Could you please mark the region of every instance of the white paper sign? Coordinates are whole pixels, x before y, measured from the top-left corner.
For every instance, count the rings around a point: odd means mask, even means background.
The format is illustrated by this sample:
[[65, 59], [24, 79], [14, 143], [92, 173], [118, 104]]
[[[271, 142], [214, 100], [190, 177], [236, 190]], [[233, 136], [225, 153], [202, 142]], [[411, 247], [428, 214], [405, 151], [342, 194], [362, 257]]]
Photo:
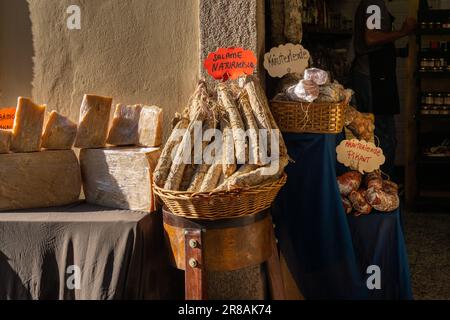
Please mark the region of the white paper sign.
[[364, 174], [364, 172], [369, 173], [379, 169], [385, 162], [385, 157], [381, 148], [376, 147], [373, 143], [354, 139], [352, 140], [345, 140], [336, 148], [338, 162], [345, 165], [345, 166]]
[[268, 72], [271, 77], [278, 77], [280, 78], [290, 73], [298, 73], [303, 74], [304, 70], [308, 67], [310, 57], [310, 53], [304, 48], [300, 44], [296, 45], [292, 44], [287, 44], [272, 48], [269, 52], [265, 54], [264, 65], [265, 68]]

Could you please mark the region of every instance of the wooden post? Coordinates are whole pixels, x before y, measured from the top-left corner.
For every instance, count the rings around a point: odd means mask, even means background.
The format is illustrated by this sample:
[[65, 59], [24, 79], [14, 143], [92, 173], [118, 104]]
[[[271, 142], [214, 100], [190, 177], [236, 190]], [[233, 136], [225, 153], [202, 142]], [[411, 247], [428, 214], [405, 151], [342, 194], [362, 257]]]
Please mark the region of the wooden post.
[[[410, 50], [407, 65], [408, 82], [407, 85], [406, 110], [405, 116], [406, 130], [405, 129], [406, 152], [405, 185], [406, 209], [410, 211], [413, 209], [415, 200], [417, 195], [417, 162], [417, 126], [415, 117], [417, 110], [417, 84], [415, 76], [417, 69], [417, 43], [415, 34], [409, 37], [409, 42]], [[418, 10], [418, 0], [411, 0], [409, 3], [409, 16], [416, 17]]]
[[206, 272], [204, 266], [203, 253], [202, 230], [198, 229], [185, 229], [185, 259], [186, 263], [185, 278], [185, 300], [207, 300]]

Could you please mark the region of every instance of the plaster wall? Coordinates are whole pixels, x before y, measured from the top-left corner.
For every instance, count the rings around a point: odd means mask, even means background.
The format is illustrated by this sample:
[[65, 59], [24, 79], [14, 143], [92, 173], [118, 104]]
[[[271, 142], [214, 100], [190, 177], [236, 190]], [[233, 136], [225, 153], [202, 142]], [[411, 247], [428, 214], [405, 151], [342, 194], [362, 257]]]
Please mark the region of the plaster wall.
[[[50, 110], [58, 110], [77, 122], [83, 94], [88, 93], [110, 96], [114, 97], [114, 103], [158, 105], [164, 109], [165, 123], [168, 124], [174, 113], [182, 109], [193, 91], [198, 80], [198, 53], [199, 41], [198, 0], [95, 0], [28, 0], [31, 16], [35, 52], [34, 63], [33, 98], [40, 103], [47, 103]], [[78, 5], [81, 10], [81, 30], [68, 30], [67, 21], [70, 15], [66, 11], [70, 5]], [[169, 135], [170, 125], [165, 125], [165, 137]]]

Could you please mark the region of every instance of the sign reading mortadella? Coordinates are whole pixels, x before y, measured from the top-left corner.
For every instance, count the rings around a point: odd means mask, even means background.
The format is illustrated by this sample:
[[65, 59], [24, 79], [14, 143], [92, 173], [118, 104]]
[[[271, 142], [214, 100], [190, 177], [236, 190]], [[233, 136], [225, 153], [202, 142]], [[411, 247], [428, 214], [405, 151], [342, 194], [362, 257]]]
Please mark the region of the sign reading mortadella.
[[300, 45], [289, 44], [285, 44], [271, 49], [266, 55], [265, 53], [264, 66], [266, 70], [267, 70], [271, 77], [277, 77], [281, 78], [287, 74], [292, 73], [298, 73], [303, 74], [304, 70], [308, 67], [310, 56], [309, 51], [304, 48]]
[[14, 120], [15, 116], [16, 108], [3, 108], [5, 109], [0, 109], [0, 129], [12, 129], [13, 127]]
[[381, 148], [377, 147], [372, 143], [360, 140], [352, 139], [354, 140], [345, 140], [336, 148], [337, 154], [337, 158], [338, 162], [344, 164], [345, 166], [358, 171], [363, 174], [365, 172], [369, 173], [379, 169], [381, 165], [385, 164], [385, 157]]
[[241, 76], [246, 74], [249, 75], [253, 74], [257, 64], [257, 59], [254, 53], [250, 50], [246, 50], [242, 48], [236, 48], [233, 47], [229, 48], [219, 48], [216, 52], [210, 53], [204, 63], [205, 68], [214, 79], [219, 80], [237, 79]]

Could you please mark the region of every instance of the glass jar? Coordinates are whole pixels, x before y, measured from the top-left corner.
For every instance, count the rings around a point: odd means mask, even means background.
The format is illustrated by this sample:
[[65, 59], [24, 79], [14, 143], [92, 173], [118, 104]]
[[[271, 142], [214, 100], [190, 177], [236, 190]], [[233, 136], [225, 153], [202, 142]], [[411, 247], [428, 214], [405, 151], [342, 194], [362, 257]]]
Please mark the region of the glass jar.
[[421, 105], [426, 105], [427, 103], [427, 95], [426, 93], [422, 93], [421, 98]]
[[440, 110], [441, 108], [437, 106], [433, 106], [431, 109], [430, 115], [438, 115], [440, 114]]
[[420, 63], [420, 67], [423, 68], [427, 68], [428, 64], [428, 63], [427, 59], [421, 59]]
[[421, 109], [421, 114], [424, 115], [429, 115], [430, 113], [430, 107], [428, 106], [423, 106]]
[[426, 104], [432, 106], [430, 105], [434, 105], [434, 95], [432, 93], [428, 93], [426, 97]]
[[439, 107], [443, 106], [444, 104], [444, 96], [440, 93], [439, 93], [435, 95], [434, 100], [434, 104]]
[[446, 116], [450, 115], [450, 106], [443, 106], [441, 109], [440, 114], [444, 116]]
[[447, 93], [445, 96], [444, 103], [445, 105], [450, 106], [450, 93]]

